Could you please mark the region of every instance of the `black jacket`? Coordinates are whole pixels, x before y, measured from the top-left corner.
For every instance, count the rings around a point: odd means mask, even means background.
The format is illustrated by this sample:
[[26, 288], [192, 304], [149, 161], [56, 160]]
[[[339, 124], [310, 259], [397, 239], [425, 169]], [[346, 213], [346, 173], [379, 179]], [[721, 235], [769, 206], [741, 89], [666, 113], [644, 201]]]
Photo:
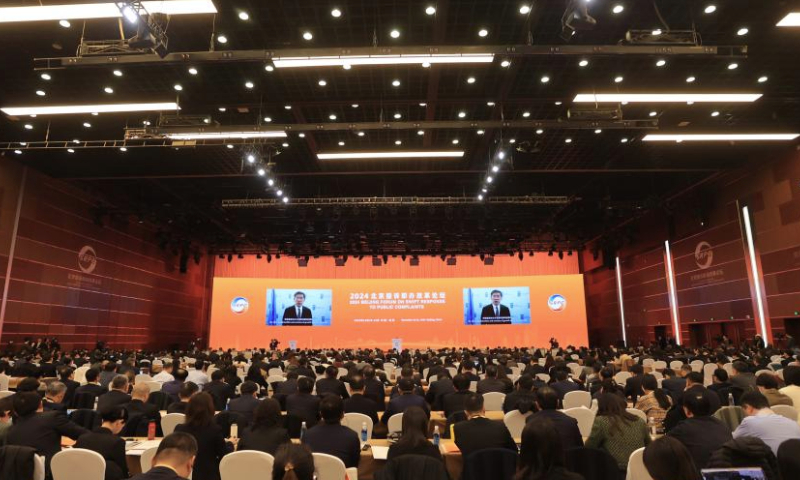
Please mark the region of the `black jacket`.
[[7, 446], [0, 449], [0, 479], [20, 479], [33, 478], [34, 464], [34, 457], [36, 450], [30, 447], [20, 446]]
[[527, 404], [526, 412], [533, 410], [533, 408], [535, 401], [535, 393], [528, 391], [521, 391], [517, 390], [506, 395], [502, 408], [504, 413], [508, 413], [515, 410], [519, 410], [521, 405]]
[[453, 428], [455, 437], [455, 443], [461, 451], [463, 458], [479, 450], [490, 448], [506, 448], [517, 452], [517, 446], [507, 428], [502, 422], [497, 422], [483, 417], [473, 418], [473, 419], [455, 424]]
[[390, 446], [388, 452], [387, 461], [403, 455], [419, 455], [431, 457], [443, 461], [443, 460], [439, 447], [435, 446], [430, 441], [425, 441], [425, 442], [415, 446], [404, 445], [401, 441]]
[[442, 400], [444, 395], [455, 392], [456, 391], [452, 381], [450, 378], [443, 378], [432, 383], [425, 395], [426, 400], [431, 405], [433, 410], [442, 410]]
[[254, 410], [259, 404], [259, 400], [251, 396], [242, 396], [242, 397], [231, 400], [228, 405], [228, 410], [236, 413], [246, 420], [248, 424], [252, 423]]
[[80, 393], [87, 392], [92, 394], [98, 397], [109, 391], [98, 384], [87, 384], [76, 388], [75, 393]]
[[430, 409], [423, 397], [412, 394], [405, 394], [394, 398], [389, 403], [381, 419], [382, 423], [387, 424], [389, 419], [392, 415], [404, 412], [408, 408], [412, 406], [417, 406], [423, 409], [428, 417], [430, 417]]
[[472, 392], [467, 390], [468, 391], [459, 391], [445, 395], [442, 399], [442, 408], [444, 412], [447, 419], [453, 414], [459, 412], [464, 412], [464, 406], [466, 399]]
[[556, 410], [542, 410], [526, 418], [528, 422], [535, 417], [538, 419], [543, 417], [549, 419], [556, 429], [561, 437], [564, 450], [575, 448], [579, 448], [584, 446], [583, 439], [576, 419], [567, 415], [560, 411]]
[[128, 472], [126, 460], [125, 445], [125, 440], [118, 436], [114, 435], [111, 431], [103, 427], [99, 427], [92, 432], [85, 434], [78, 438], [75, 447], [94, 451], [102, 455], [106, 462], [105, 480], [120, 480], [128, 478]]
[[214, 400], [215, 410], [220, 411], [225, 410], [228, 400], [235, 397], [235, 391], [232, 386], [222, 381], [212, 381], [204, 385], [203, 391], [210, 394]]
[[642, 384], [644, 376], [642, 375], [636, 375], [631, 377], [626, 380], [625, 389], [625, 395], [632, 400], [633, 404], [635, 405], [639, 396], [644, 395], [642, 388]]
[[[711, 455], [706, 467], [708, 468], [761, 467], [767, 480], [780, 480], [781, 478], [776, 458], [772, 451], [761, 439], [753, 437], [743, 437], [731, 440], [725, 444]], [[782, 480], [789, 480], [785, 478]]]
[[238, 450], [255, 450], [267, 453], [274, 456], [279, 446], [291, 442], [287, 429], [276, 426], [265, 428], [257, 428], [249, 427], [243, 430], [240, 434], [240, 441], [238, 445]]
[[713, 417], [708, 416], [706, 417], [695, 417], [686, 419], [682, 421], [674, 428], [669, 431], [668, 435], [674, 437], [684, 444], [694, 460], [695, 466], [699, 469], [705, 468], [709, 458], [713, 452], [720, 448], [724, 444], [732, 439], [731, 433], [728, 427]]
[[319, 397], [309, 394], [298, 393], [298, 394], [289, 395], [286, 399], [286, 410], [287, 414], [296, 416], [302, 421], [306, 421], [308, 429], [316, 424], [319, 417], [319, 405], [320, 401]]
[[157, 467], [152, 469], [145, 473], [139, 474], [132, 478], [132, 480], [185, 480], [185, 478], [178, 475], [171, 469], [167, 467]]
[[332, 394], [337, 395], [345, 399], [349, 397], [349, 395], [344, 384], [341, 380], [326, 377], [321, 379], [316, 382], [316, 394], [321, 398], [328, 394]]
[[506, 383], [499, 379], [495, 378], [486, 378], [479, 381], [477, 385], [477, 392], [483, 394], [491, 392], [507, 393], [507, 387]]
[[60, 380], [66, 385], [67, 389], [63, 402], [63, 403], [67, 405], [71, 405], [72, 399], [77, 388], [81, 386], [79, 382], [72, 380], [66, 379], [68, 380]]
[[373, 424], [377, 424], [379, 420], [378, 417], [378, 408], [376, 403], [372, 400], [360, 394], [354, 394], [348, 399], [344, 401], [344, 413], [360, 413], [368, 416], [373, 420]]
[[303, 439], [303, 443], [308, 445], [313, 452], [329, 454], [340, 458], [344, 463], [346, 468], [357, 467], [360, 459], [360, 441], [358, 435], [353, 430], [339, 424], [328, 424], [322, 423], [312, 428], [308, 429]]
[[37, 413], [16, 419], [8, 434], [6, 441], [7, 445], [17, 445], [33, 447], [41, 454], [45, 456], [48, 473], [51, 457], [61, 450], [61, 436], [66, 436], [76, 441], [82, 434], [89, 433], [86, 429], [70, 421], [64, 413], [55, 411], [41, 413]]
[[118, 406], [123, 406], [127, 404], [131, 401], [131, 396], [118, 390], [111, 390], [102, 395], [98, 399], [98, 405], [97, 410], [101, 412], [105, 411], [107, 409]]
[[199, 428], [184, 424], [177, 425], [174, 431], [188, 433], [194, 436], [198, 444], [198, 449], [192, 476], [193, 480], [220, 480], [219, 463], [222, 457], [232, 451], [232, 446], [225, 441], [224, 434], [222, 428], [213, 423], [205, 427]]
[[[161, 414], [157, 406], [134, 399], [124, 406], [128, 413], [129, 419], [137, 414], [141, 414], [149, 421], [151, 420], [156, 422], [157, 430], [160, 432]], [[157, 436], [162, 436], [161, 434]]]

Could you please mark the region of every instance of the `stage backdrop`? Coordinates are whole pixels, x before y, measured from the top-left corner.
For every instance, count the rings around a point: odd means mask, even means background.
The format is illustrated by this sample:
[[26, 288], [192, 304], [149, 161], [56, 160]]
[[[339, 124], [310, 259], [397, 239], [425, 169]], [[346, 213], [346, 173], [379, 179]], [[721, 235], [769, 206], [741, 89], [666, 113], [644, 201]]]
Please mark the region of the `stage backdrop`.
[[311, 279], [215, 278], [212, 301], [210, 347], [241, 348], [267, 346], [272, 338], [276, 338], [287, 348], [293, 340], [299, 348], [348, 347], [372, 347], [391, 348], [393, 339], [401, 339], [403, 348], [417, 348], [465, 345], [470, 346], [544, 346], [551, 337], [556, 337], [562, 345], [588, 345], [583, 276], [578, 274], [501, 277], [373, 279]]

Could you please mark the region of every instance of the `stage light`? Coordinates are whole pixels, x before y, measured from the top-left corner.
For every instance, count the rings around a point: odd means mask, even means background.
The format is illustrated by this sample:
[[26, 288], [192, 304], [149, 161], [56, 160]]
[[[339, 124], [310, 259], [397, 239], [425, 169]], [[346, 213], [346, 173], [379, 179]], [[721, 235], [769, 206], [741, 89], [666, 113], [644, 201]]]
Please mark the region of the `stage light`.
[[392, 81], [392, 86], [397, 87], [398, 87], [402, 84], [401, 83], [398, 79]]
[[342, 15], [341, 9], [335, 8], [331, 11], [331, 15], [335, 18], [340, 18]]
[[427, 8], [426, 6], [425, 13], [428, 15], [434, 15], [436, 12], [436, 8], [433, 6], [428, 6]]
[[283, 203], [287, 203], [289, 202], [289, 198], [285, 196], [282, 199]]
[[253, 89], [254, 87], [254, 83], [250, 81], [248, 81], [245, 83], [245, 87], [248, 89]]
[[67, 20], [60, 20], [58, 24], [64, 28], [69, 28], [71, 27], [71, 23]]
[[109, 87], [105, 87], [104, 90], [105, 93], [109, 94], [113, 94], [114, 92], [113, 88]]
[[619, 103], [623, 102], [634, 103], [683, 103], [689, 101], [701, 103], [745, 103], [754, 102], [763, 96], [762, 94], [752, 93], [743, 94], [731, 93], [679, 94], [661, 93], [639, 94], [613, 93], [582, 93], [576, 95], [573, 101], [577, 103]]
[[318, 85], [323, 87], [327, 85], [327, 84], [326, 80], [322, 79], [318, 81]]
[[283, 131], [231, 131], [229, 132], [207, 132], [185, 133], [173, 133], [167, 134], [167, 137], [174, 140], [193, 140], [216, 139], [223, 139], [232, 138], [241, 139], [264, 138], [285, 138], [287, 134]]
[[196, 75], [198, 74], [198, 70], [196, 68], [192, 67], [191, 66], [188, 70], [188, 73], [192, 75]]
[[509, 60], [503, 60], [500, 65], [501, 65], [501, 67], [505, 68], [509, 67], [511, 63], [510, 62]]
[[253, 154], [248, 154], [246, 158], [249, 164], [250, 162], [251, 164], [255, 162], [256, 158]]
[[34, 128], [32, 124], [25, 124], [24, 127], [27, 130], [32, 130]]
[[519, 9], [520, 14], [524, 14], [523, 15], [530, 13], [531, 9], [532, 8], [528, 5], [522, 5]]
[[396, 152], [383, 151], [365, 152], [331, 153], [317, 153], [318, 160], [335, 160], [358, 159], [393, 159], [416, 158], [460, 158], [464, 156], [464, 151], [432, 151], [418, 151]]
[[283, 191], [280, 189], [279, 188], [276, 192], [276, 196], [281, 197], [283, 195]]
[[139, 20], [139, 16], [137, 12], [129, 5], [122, 2], [117, 3], [117, 4], [123, 16], [128, 22], [132, 24], [136, 24]]
[[302, 36], [305, 40], [309, 41], [313, 39], [313, 35], [311, 32], [307, 31], [303, 33]]
[[618, 14], [623, 12], [624, 10], [624, 6], [618, 4], [613, 7], [612, 11], [614, 14]]
[[616, 83], [620, 83], [625, 79], [622, 76], [618, 76], [614, 78], [614, 82]]
[[35, 94], [38, 96], [46, 96], [46, 92], [43, 90], [36, 90]]
[[40, 78], [47, 81], [51, 80], [52, 76], [46, 73], [44, 73], [40, 75]]
[[488, 36], [488, 32], [489, 33], [487, 29], [482, 29], [480, 30], [479, 30], [478, 34], [480, 37], [484, 37]]
[[182, 91], [183, 89], [182, 85], [178, 84], [175, 84], [173, 87], [175, 91]]
[[711, 142], [716, 141], [790, 141], [796, 139], [800, 134], [796, 133], [778, 133], [764, 134], [759, 134], [663, 134], [649, 134], [644, 137], [642, 141], [651, 142], [662, 142], [707, 141]]
[[714, 13], [717, 9], [717, 8], [715, 5], [711, 4], [707, 6], [706, 6], [704, 10], [705, 13], [708, 14]]
[[216, 37], [216, 39], [219, 43], [224, 44], [228, 43], [228, 39], [226, 35], [222, 34], [218, 34]]
[[83, 125], [83, 127], [87, 128], [91, 128], [93, 126], [88, 122], [84, 122]]
[[495, 165], [493, 166], [492, 166], [491, 170], [496, 173], [497, 172], [500, 170], [499, 166]]
[[[10, 7], [0, 8], [0, 23], [43, 21], [58, 21], [60, 25], [66, 28], [70, 26], [68, 20], [81, 20], [111, 18], [122, 18], [123, 14], [115, 2], [104, 3], [17, 7]], [[145, 1], [141, 4], [149, 14], [160, 13], [171, 15], [202, 14], [218, 13], [211, 0], [173, 0], [169, 1], [159, 0], [157, 1]], [[131, 8], [126, 4], [123, 8]]]
[[271, 187], [274, 186], [274, 180], [270, 178], [270, 179], [267, 180], [267, 184]]
[[266, 171], [262, 168], [261, 168], [257, 170], [258, 175], [262, 176], [266, 175]]
[[390, 32], [391, 39], [392, 38], [396, 39], [400, 37], [400, 33], [398, 30], [394, 29]]

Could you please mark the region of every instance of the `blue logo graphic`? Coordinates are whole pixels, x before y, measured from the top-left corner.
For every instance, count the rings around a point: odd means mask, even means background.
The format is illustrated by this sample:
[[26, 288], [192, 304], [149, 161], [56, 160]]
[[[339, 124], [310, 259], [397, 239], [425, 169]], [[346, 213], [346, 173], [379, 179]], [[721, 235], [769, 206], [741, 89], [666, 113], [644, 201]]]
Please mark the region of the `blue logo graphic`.
[[247, 299], [243, 297], [237, 297], [232, 300], [231, 304], [231, 308], [232, 312], [238, 314], [242, 314], [246, 312], [249, 308], [249, 303]]
[[564, 311], [567, 305], [567, 302], [565, 297], [559, 294], [554, 294], [549, 297], [548, 302], [548, 306], [552, 311], [557, 312]]

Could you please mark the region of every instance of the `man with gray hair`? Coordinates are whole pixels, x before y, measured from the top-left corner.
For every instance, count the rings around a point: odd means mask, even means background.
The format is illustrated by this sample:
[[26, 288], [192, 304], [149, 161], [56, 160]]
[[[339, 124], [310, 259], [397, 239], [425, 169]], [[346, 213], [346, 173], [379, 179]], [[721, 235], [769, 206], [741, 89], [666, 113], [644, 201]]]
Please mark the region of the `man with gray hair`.
[[43, 407], [44, 411], [58, 411], [66, 413], [67, 407], [63, 402], [67, 392], [67, 386], [63, 383], [58, 381], [54, 381], [49, 383], [46, 389], [45, 397], [43, 400]]
[[98, 404], [97, 409], [101, 412], [105, 411], [109, 408], [112, 407], [125, 405], [131, 401], [131, 397], [128, 393], [129, 389], [129, 381], [126, 375], [117, 375], [111, 380], [110, 385], [111, 390], [105, 393], [98, 398]]

